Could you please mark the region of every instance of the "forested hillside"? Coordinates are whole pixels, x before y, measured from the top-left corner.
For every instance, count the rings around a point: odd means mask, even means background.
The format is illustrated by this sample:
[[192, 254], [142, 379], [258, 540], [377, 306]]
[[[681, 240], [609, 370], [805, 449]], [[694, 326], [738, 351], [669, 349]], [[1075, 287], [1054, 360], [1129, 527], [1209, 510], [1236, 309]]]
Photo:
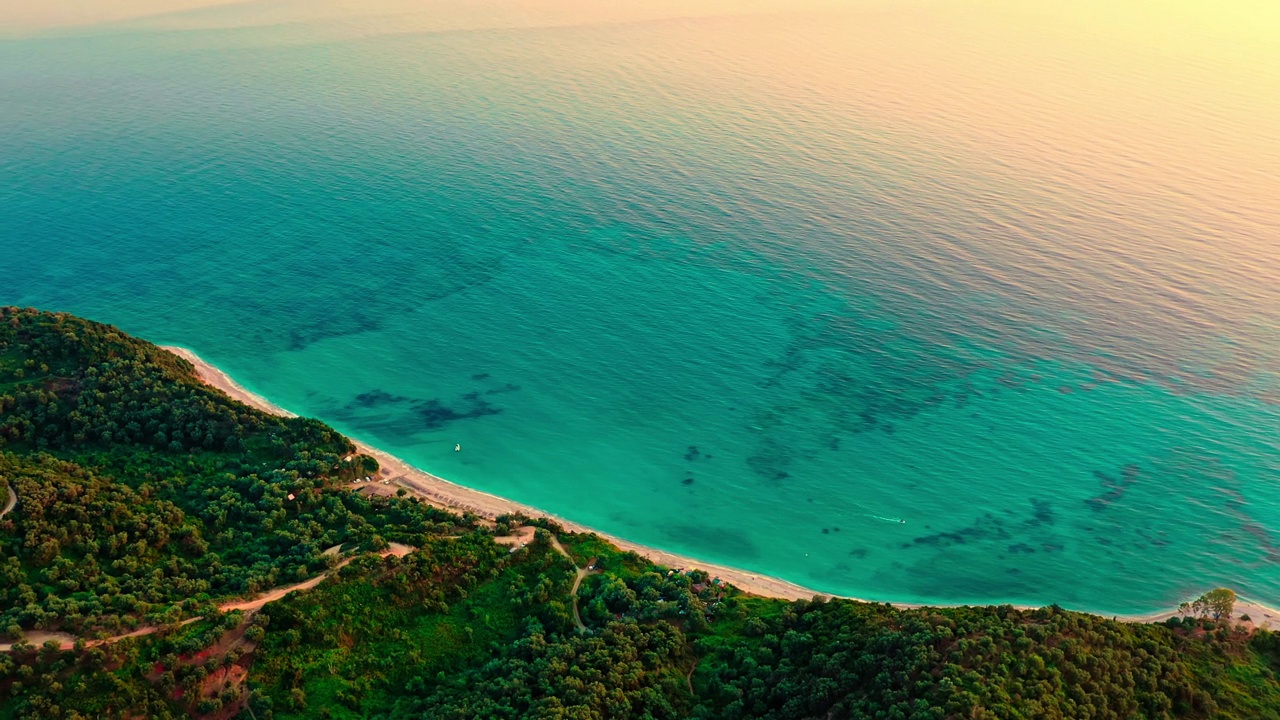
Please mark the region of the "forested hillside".
[[[267, 416], [202, 385], [187, 362], [113, 328], [62, 315], [0, 308], [0, 482], [17, 493], [18, 505], [0, 521], [0, 641], [14, 646], [0, 657], [0, 720], [11, 718], [763, 718], [1280, 718], [1280, 643], [1275, 635], [1206, 620], [1140, 626], [1051, 608], [1026, 612], [1007, 607], [899, 610], [883, 605], [834, 600], [790, 602], [748, 596], [699, 572], [678, 572], [616, 549], [593, 535], [571, 534], [544, 520], [462, 518], [408, 498], [354, 492], [351, 479], [378, 471], [349, 441], [318, 421]], [[324, 575], [322, 583], [278, 598], [272, 590]]]

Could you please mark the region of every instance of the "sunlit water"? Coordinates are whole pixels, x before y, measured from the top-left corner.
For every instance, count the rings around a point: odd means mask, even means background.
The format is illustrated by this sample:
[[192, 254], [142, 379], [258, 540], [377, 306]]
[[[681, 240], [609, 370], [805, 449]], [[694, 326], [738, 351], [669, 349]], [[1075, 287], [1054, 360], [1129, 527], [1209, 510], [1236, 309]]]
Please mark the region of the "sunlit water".
[[1245, 0], [1214, 13], [1098, 3], [1052, 13], [1009, 2], [657, 2], [619, 11], [594, 2], [386, 2], [375, 12], [349, 2], [252, 2], [142, 18], [147, 0], [63, 13], [58, 0], [0, 11], [0, 303], [74, 311], [160, 342], [188, 345], [279, 405], [320, 418], [447, 478], [531, 504], [635, 541], [788, 579], [820, 590], [892, 601], [1045, 603], [1116, 612], [1149, 610], [1221, 583], [1264, 601], [1280, 602], [1280, 80], [1274, 21]]

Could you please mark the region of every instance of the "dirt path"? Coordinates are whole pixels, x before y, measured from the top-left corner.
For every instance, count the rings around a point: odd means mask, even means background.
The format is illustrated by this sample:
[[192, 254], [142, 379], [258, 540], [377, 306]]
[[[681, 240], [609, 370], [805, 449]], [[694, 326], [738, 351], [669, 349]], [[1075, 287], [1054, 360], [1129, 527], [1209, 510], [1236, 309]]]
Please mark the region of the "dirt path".
[[575, 568], [577, 567], [572, 557], [558, 540], [558, 537], [552, 535], [551, 539], [551, 543], [553, 547], [573, 564]]
[[[354, 556], [343, 560], [331, 570], [305, 581], [271, 590], [249, 600], [228, 602], [217, 606], [221, 612], [239, 611], [249, 613], [255, 612], [270, 603], [281, 599], [290, 593], [297, 591], [303, 591], [313, 588], [354, 560]], [[46, 631], [33, 631], [25, 634], [24, 640], [38, 647], [51, 640], [58, 642], [61, 650], [70, 650], [74, 648], [77, 638], [67, 633]], [[128, 633], [98, 640], [85, 640], [85, 646], [90, 647], [113, 643], [126, 639], [145, 636], [159, 631], [162, 627], [153, 625], [143, 627]], [[394, 556], [403, 557], [416, 549], [399, 543], [390, 543], [388, 549], [377, 553], [381, 557]], [[0, 652], [10, 652], [15, 643], [0, 643]], [[184, 619], [178, 626], [184, 626], [202, 619], [202, 617]]]
[[[594, 574], [590, 568], [579, 568], [557, 537], [553, 535], [550, 541], [555, 550], [568, 559], [575, 569], [575, 579], [570, 592], [572, 600], [572, 611], [575, 624], [579, 632], [585, 633], [588, 629], [581, 619], [577, 594], [582, 581], [587, 575]], [[495, 542], [511, 547], [513, 551], [518, 548], [526, 546], [533, 541], [536, 531], [536, 527], [526, 525], [515, 530], [511, 535], [495, 537]]]
[[267, 604], [283, 598], [291, 592], [307, 590], [313, 588], [329, 577], [331, 573], [340, 569], [350, 562], [354, 558], [348, 558], [338, 564], [332, 571], [326, 572], [309, 580], [292, 585], [279, 588], [270, 591], [251, 600], [220, 605], [219, 610], [225, 612], [235, 611], [252, 612], [257, 611]]
[[[523, 526], [510, 535], [494, 537], [494, 541], [499, 544], [508, 546], [514, 549], [527, 545], [533, 541], [536, 529], [534, 526]], [[564, 552], [562, 548], [560, 552]]]
[[2, 518], [14, 509], [18, 500], [16, 493], [11, 486], [6, 485], [7, 498], [7, 502], [4, 508], [0, 513], [0, 518]]
[[[53, 631], [32, 631], [24, 634], [24, 640], [38, 648], [50, 641], [58, 642], [60, 650], [70, 650], [74, 648], [78, 638], [68, 633]], [[154, 634], [160, 630], [161, 626], [145, 626], [131, 632], [103, 639], [85, 640], [84, 647], [91, 647], [114, 643], [122, 640]], [[12, 650], [14, 643], [0, 643], [0, 652], [8, 652]], [[195, 622], [203, 618], [197, 617], [181, 621], [177, 626], [184, 626]]]
[[[308, 580], [288, 586], [281, 587], [267, 592], [251, 600], [227, 603], [219, 606], [219, 611], [228, 612], [238, 610], [244, 612], [255, 612], [270, 603], [278, 600], [295, 591], [303, 591], [313, 588], [354, 560], [355, 556], [343, 559], [333, 569]], [[393, 556], [403, 557], [413, 551], [412, 547], [398, 543], [389, 543], [388, 549], [377, 553], [381, 557]], [[324, 553], [330, 554], [329, 550], [335, 550], [331, 548]]]
[[582, 621], [580, 617], [578, 591], [581, 583], [585, 577], [595, 572], [592, 567], [584, 568], [579, 568], [566, 550], [559, 541], [557, 537], [553, 535], [550, 542], [554, 548], [568, 559], [575, 569], [575, 579], [570, 593], [572, 600], [572, 610], [575, 624], [581, 633], [585, 633], [589, 630]]
[[[73, 644], [76, 638], [69, 634], [55, 631], [34, 630], [24, 634], [24, 640], [38, 647], [51, 640], [56, 641], [64, 645], [67, 643]], [[0, 651], [8, 652], [12, 647], [12, 643], [0, 644]]]
[[574, 620], [579, 632], [583, 633], [587, 633], [587, 628], [582, 621], [579, 611], [579, 607], [578, 590], [582, 581], [589, 573], [588, 569], [577, 568], [575, 580], [571, 590], [572, 604], [572, 609]]

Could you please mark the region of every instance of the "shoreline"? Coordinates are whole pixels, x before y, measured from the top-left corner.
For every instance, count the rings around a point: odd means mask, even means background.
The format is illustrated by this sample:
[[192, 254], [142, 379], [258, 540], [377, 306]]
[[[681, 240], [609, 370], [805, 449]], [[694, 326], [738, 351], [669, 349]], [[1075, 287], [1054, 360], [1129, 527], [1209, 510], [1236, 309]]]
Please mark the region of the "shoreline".
[[[872, 603], [877, 601], [816, 591], [782, 579], [711, 563], [646, 546], [596, 530], [540, 509], [454, 483], [413, 466], [399, 458], [348, 435], [359, 452], [378, 459], [381, 477], [442, 509], [466, 512], [491, 520], [501, 515], [518, 513], [553, 520], [571, 532], [594, 533], [625, 551], [633, 551], [659, 564], [674, 568], [702, 569], [750, 594], [787, 600], [810, 599], [814, 597], [835, 598]], [[269, 414], [293, 418], [297, 415], [246, 389], [224, 372], [189, 349], [175, 346], [159, 347], [190, 362], [203, 382], [221, 391], [233, 399]], [[1235, 616], [1248, 615], [1253, 627], [1280, 631], [1280, 610], [1240, 597], [1235, 606]], [[1176, 607], [1143, 614], [1113, 614], [1114, 618], [1127, 622], [1152, 623], [1181, 616]], [[917, 603], [883, 603], [901, 609], [954, 606]], [[1107, 613], [1075, 611], [1105, 617]], [[1035, 607], [1018, 605], [1018, 609], [1035, 609]]]
[[[433, 505], [450, 511], [467, 512], [491, 520], [501, 515], [519, 513], [532, 517], [543, 517], [553, 520], [571, 532], [595, 533], [625, 551], [634, 551], [659, 564], [675, 567], [703, 569], [749, 593], [791, 600], [810, 599], [816, 595], [832, 597], [829, 593], [823, 593], [780, 579], [701, 561], [632, 542], [585, 526], [541, 509], [457, 484], [417, 468], [390, 454], [348, 435], [359, 452], [378, 459], [381, 477], [413, 493]], [[238, 401], [269, 414], [293, 418], [297, 415], [246, 389], [220, 369], [204, 360], [191, 350], [175, 346], [160, 346], [165, 350], [185, 359], [192, 364], [201, 380]]]

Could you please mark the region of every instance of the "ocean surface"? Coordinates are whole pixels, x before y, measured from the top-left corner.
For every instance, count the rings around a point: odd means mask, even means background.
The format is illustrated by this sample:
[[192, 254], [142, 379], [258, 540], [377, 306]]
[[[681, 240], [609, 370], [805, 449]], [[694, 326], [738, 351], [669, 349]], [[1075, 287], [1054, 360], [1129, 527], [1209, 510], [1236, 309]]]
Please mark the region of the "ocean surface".
[[277, 404], [321, 419], [434, 473], [651, 546], [784, 578], [823, 591], [893, 602], [1050, 604], [1104, 612], [1152, 611], [1221, 584], [1260, 601], [1280, 604], [1280, 42], [1280, 13], [1262, 2], [1082, 2], [1060, 9], [1002, 0], [656, 1], [627, 8], [562, 0], [178, 3], [54, 1], [0, 4], [0, 302], [74, 312], [158, 342], [188, 346]]

